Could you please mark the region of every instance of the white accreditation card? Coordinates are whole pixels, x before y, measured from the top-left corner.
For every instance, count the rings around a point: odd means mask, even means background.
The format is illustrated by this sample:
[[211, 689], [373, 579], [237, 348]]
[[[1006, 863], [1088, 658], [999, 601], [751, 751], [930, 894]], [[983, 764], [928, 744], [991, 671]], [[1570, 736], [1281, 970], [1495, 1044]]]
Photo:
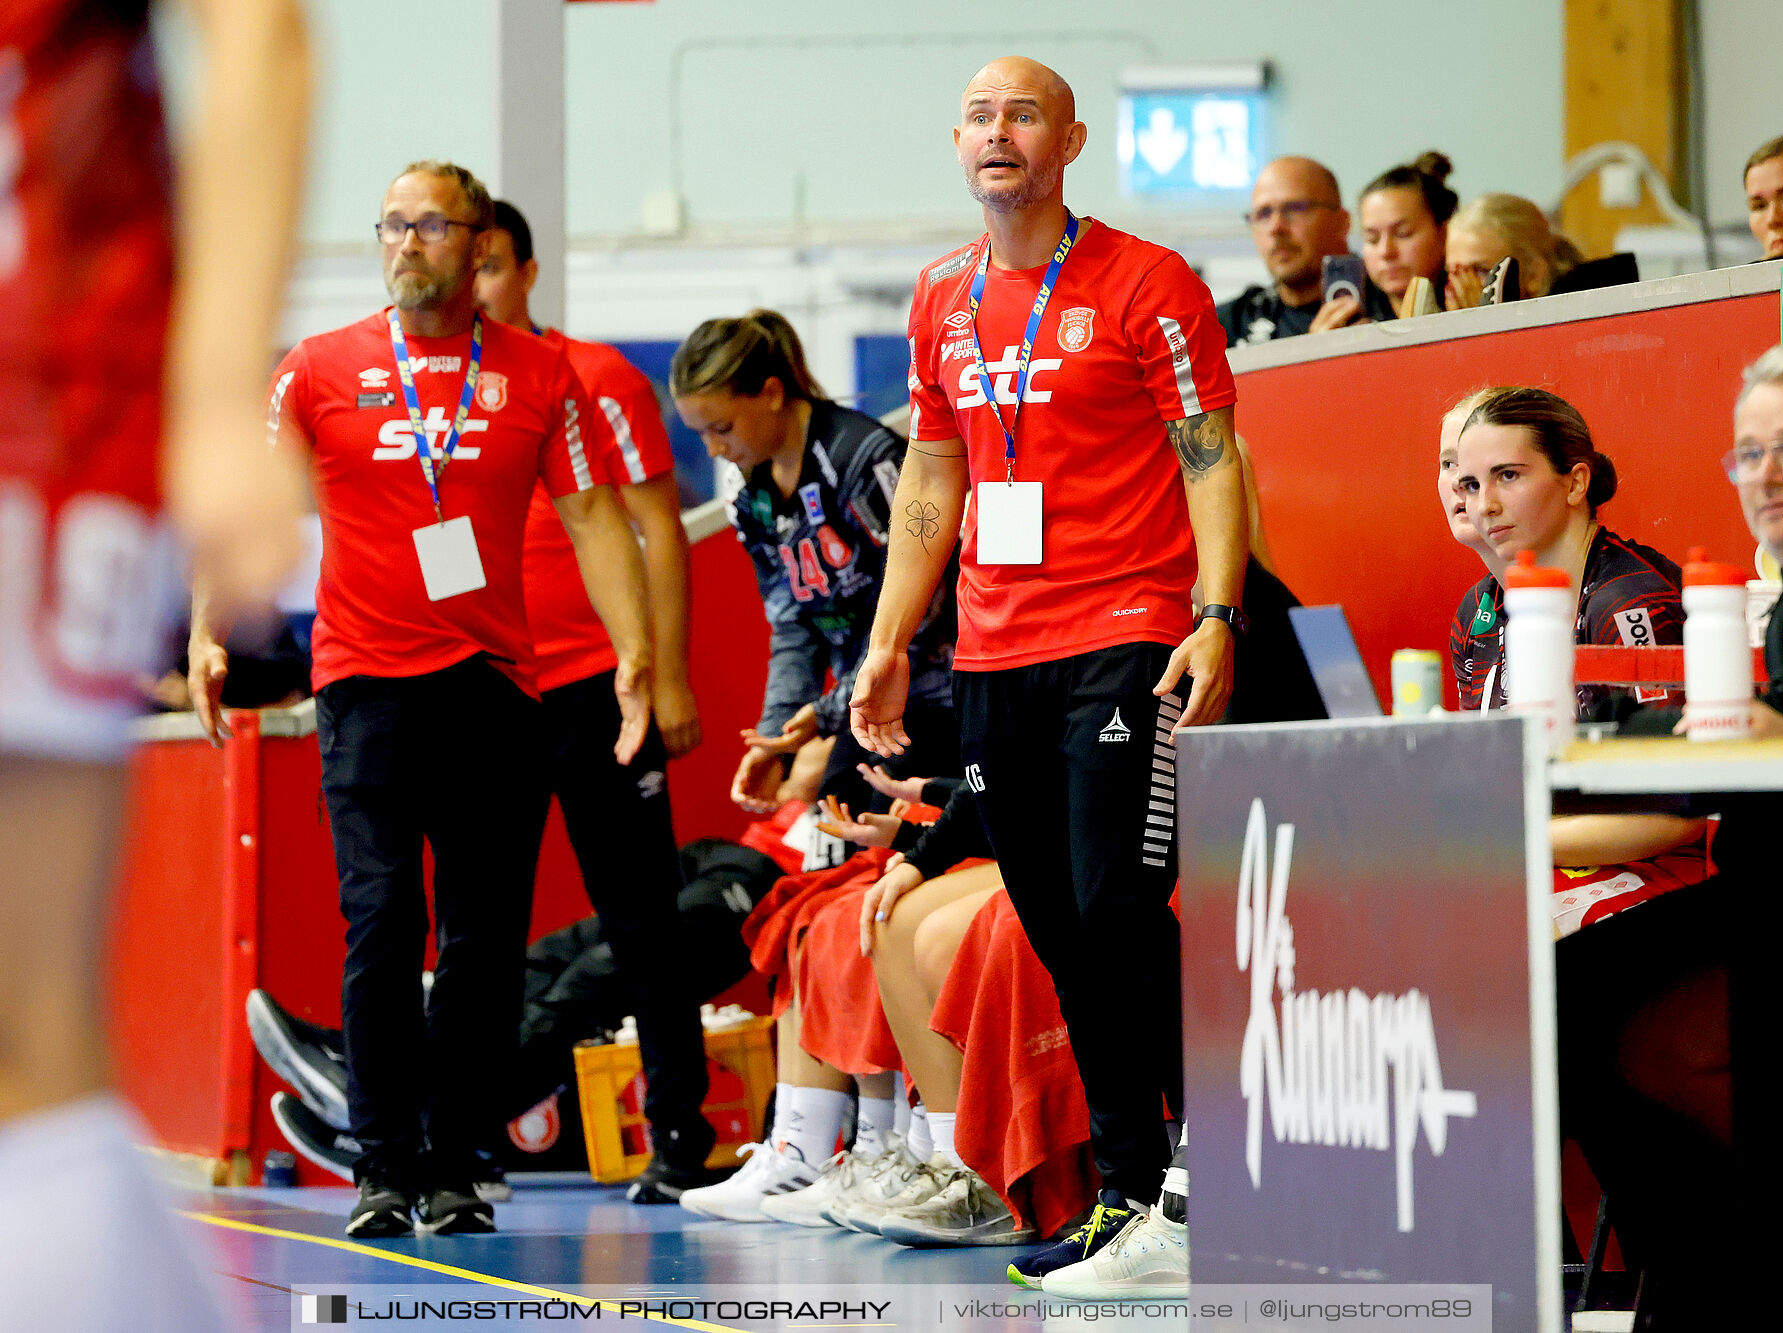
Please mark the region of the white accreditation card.
[[1042, 562], [1042, 483], [1010, 481], [981, 481], [977, 488], [977, 562], [981, 565], [1014, 564], [1038, 564]]
[[429, 600], [435, 602], [486, 587], [486, 579], [469, 516], [462, 516], [414, 530], [413, 535]]

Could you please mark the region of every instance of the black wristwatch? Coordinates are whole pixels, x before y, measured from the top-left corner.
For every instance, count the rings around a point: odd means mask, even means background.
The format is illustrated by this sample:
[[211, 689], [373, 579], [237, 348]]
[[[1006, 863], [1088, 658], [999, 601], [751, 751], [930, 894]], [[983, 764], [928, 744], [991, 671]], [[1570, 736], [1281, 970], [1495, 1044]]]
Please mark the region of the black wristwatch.
[[1242, 610], [1236, 607], [1220, 604], [1206, 604], [1195, 622], [1198, 629], [1201, 621], [1210, 618], [1224, 621], [1235, 634], [1242, 635], [1248, 631], [1248, 618]]

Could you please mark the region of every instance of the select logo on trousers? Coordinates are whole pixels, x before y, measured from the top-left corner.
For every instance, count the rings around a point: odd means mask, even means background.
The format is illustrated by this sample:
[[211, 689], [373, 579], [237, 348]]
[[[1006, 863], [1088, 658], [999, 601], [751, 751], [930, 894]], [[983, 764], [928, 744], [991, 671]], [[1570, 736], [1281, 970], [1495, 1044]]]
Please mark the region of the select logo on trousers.
[[1117, 706], [1110, 721], [1099, 734], [1099, 742], [1105, 743], [1116, 742], [1124, 742], [1131, 739], [1131, 731], [1122, 720]]
[[343, 1294], [301, 1294], [300, 1299], [301, 1307], [300, 1317], [303, 1324], [347, 1324], [347, 1296]]

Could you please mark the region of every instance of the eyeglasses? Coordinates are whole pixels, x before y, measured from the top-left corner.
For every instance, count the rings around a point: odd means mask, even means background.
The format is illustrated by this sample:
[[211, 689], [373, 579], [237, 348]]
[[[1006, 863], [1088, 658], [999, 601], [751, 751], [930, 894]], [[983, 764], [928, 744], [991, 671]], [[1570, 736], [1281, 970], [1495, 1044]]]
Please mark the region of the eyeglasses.
[[1740, 445], [1726, 453], [1722, 460], [1723, 468], [1730, 481], [1736, 484], [1756, 480], [1764, 471], [1767, 458], [1783, 471], [1783, 440], [1778, 440], [1767, 445], [1755, 444]]
[[458, 226], [474, 231], [480, 230], [477, 224], [462, 222], [445, 218], [438, 215], [429, 214], [414, 222], [410, 222], [396, 216], [384, 218], [375, 224], [375, 233], [383, 244], [398, 244], [404, 240], [409, 230], [414, 230], [422, 242], [430, 244], [445, 240], [451, 227]]
[[1335, 209], [1339, 206], [1322, 201], [1304, 200], [1291, 200], [1278, 205], [1267, 205], [1245, 214], [1244, 219], [1248, 225], [1254, 227], [1270, 225], [1278, 215], [1285, 221], [1292, 222], [1303, 218], [1314, 209], [1325, 208]]

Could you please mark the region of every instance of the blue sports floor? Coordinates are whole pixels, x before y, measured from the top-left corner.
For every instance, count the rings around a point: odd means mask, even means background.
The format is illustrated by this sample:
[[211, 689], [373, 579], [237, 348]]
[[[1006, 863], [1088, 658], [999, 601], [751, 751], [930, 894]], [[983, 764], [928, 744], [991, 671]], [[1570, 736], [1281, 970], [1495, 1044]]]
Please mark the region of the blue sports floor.
[[[327, 1320], [328, 1306], [305, 1308], [302, 1294], [348, 1296], [347, 1325], [416, 1328], [553, 1328], [597, 1322], [607, 1327], [722, 1329], [996, 1329], [1083, 1328], [1090, 1310], [1021, 1290], [1003, 1276], [1008, 1261], [1029, 1250], [1003, 1247], [920, 1251], [843, 1230], [707, 1221], [674, 1206], [640, 1207], [626, 1203], [622, 1186], [595, 1186], [584, 1176], [519, 1176], [512, 1201], [497, 1206], [497, 1235], [353, 1242], [342, 1231], [354, 1194], [348, 1188], [218, 1189], [181, 1195], [181, 1211], [211, 1255], [234, 1328], [250, 1333], [304, 1329]], [[1186, 1311], [1129, 1306], [1105, 1321], [1122, 1328], [1187, 1328]]]

